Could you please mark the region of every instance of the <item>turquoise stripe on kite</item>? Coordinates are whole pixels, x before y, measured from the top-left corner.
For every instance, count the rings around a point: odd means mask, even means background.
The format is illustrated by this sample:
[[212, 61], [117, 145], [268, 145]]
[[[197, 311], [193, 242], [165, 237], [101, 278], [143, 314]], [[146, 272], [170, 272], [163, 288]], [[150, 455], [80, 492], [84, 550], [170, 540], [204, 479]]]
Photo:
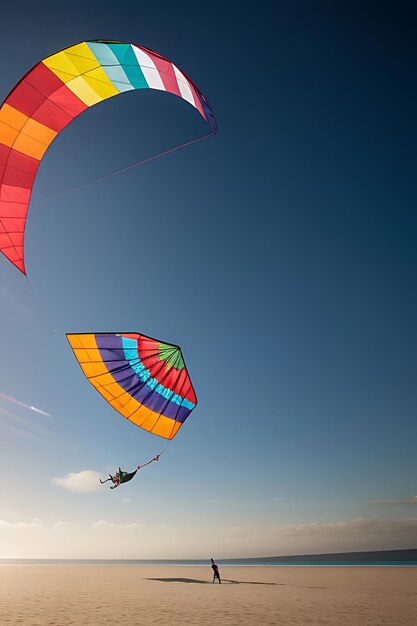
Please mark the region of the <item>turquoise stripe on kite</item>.
[[130, 44], [126, 46], [119, 44], [115, 44], [109, 43], [108, 46], [118, 60], [127, 76], [129, 81], [135, 89], [148, 88], [149, 86], [141, 69], [135, 54]]
[[118, 90], [122, 92], [134, 89], [127, 76], [113, 52], [105, 43], [86, 42], [88, 46], [91, 50], [101, 65], [103, 70]]
[[141, 361], [137, 348], [137, 341], [134, 339], [122, 337], [122, 343], [125, 356], [131, 367], [143, 382], [147, 384], [149, 388], [153, 390], [166, 399], [180, 406], [183, 406], [191, 410], [196, 406], [195, 404], [177, 394], [165, 387], [154, 378], [152, 376]]
[[[131, 45], [130, 43], [116, 42], [107, 41], [106, 44], [110, 50], [114, 53], [118, 60], [121, 65], [123, 65], [131, 63], [130, 59]], [[102, 43], [101, 41], [97, 43]]]
[[114, 54], [108, 45], [108, 44], [91, 41], [87, 41], [86, 43], [93, 53], [101, 65], [120, 65], [120, 62]]

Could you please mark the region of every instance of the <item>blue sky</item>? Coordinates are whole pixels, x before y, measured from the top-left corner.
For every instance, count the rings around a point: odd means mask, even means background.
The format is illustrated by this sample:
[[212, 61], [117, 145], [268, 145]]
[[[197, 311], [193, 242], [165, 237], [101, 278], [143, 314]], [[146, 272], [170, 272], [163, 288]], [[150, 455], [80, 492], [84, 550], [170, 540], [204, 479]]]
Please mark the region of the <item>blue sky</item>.
[[[2, 361], [0, 393], [50, 414], [43, 415], [0, 396], [1, 469], [4, 479], [0, 486], [0, 557], [154, 557], [249, 556], [333, 550], [414, 547], [417, 525], [416, 492], [416, 222], [416, 94], [413, 65], [415, 9], [411, 3], [261, 3], [255, 12], [237, 3], [211, 3], [210, 13], [193, 3], [126, 6], [124, 11], [109, 2], [73, 3], [69, 15], [51, 3], [10, 6], [3, 15], [1, 90], [4, 98], [27, 69], [52, 52], [85, 39], [113, 39], [138, 43], [168, 56], [195, 81], [207, 97], [218, 119], [219, 135], [111, 179], [62, 196], [58, 194], [208, 132], [199, 114], [176, 97], [155, 92], [129, 93], [87, 110], [57, 137], [43, 159], [34, 188], [26, 232], [27, 280], [2, 257], [0, 267]], [[122, 489], [78, 492], [67, 476], [80, 473], [78, 487], [95, 488], [97, 479], [119, 465], [128, 470], [152, 457], [165, 444], [120, 418], [85, 381], [64, 336], [66, 332], [134, 331], [181, 345], [200, 403], [162, 458]]]

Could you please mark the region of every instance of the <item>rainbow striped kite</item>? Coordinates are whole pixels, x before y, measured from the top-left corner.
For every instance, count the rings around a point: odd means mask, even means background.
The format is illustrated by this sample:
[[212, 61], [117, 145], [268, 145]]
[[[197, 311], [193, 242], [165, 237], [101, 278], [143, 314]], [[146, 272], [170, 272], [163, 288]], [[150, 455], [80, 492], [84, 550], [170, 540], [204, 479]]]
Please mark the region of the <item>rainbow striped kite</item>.
[[119, 334], [67, 334], [67, 338], [82, 369], [89, 381], [96, 389], [121, 415], [147, 431], [169, 440], [174, 437], [198, 402], [184, 362], [180, 347], [164, 343], [141, 334], [133, 333], [121, 333]]
[[9, 94], [0, 109], [0, 250], [22, 273], [26, 274], [24, 262], [24, 233], [30, 197], [39, 163], [48, 147], [59, 132], [84, 110], [102, 101], [126, 91], [147, 88], [170, 92], [189, 102], [209, 124], [212, 134], [216, 133], [216, 124], [212, 111], [200, 90], [177, 66], [159, 54], [133, 44], [109, 41], [87, 41], [67, 48], [42, 60], [25, 75]]

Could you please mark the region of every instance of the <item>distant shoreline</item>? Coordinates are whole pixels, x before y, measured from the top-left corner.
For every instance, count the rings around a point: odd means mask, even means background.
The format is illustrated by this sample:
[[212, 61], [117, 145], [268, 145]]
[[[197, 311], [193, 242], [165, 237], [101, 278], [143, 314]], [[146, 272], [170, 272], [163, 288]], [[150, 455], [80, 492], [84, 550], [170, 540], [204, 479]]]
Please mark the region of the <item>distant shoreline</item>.
[[353, 563], [351, 564], [366, 562], [378, 563], [399, 562], [417, 562], [417, 548], [410, 549], [370, 551], [345, 552], [339, 553], [325, 553], [281, 556], [249, 558], [239, 559], [241, 558], [231, 559], [227, 561], [233, 561], [237, 564], [241, 561], [248, 562], [252, 560], [267, 565], [271, 560], [275, 563], [291, 563], [295, 564], [299, 563], [316, 562]]
[[[352, 552], [281, 556], [238, 558], [215, 558], [221, 566], [332, 566], [400, 566], [417, 567], [417, 548], [415, 549]], [[200, 559], [57, 559], [40, 559], [11, 558], [7, 559], [0, 559], [0, 565], [35, 565], [112, 566], [207, 566], [210, 558]]]

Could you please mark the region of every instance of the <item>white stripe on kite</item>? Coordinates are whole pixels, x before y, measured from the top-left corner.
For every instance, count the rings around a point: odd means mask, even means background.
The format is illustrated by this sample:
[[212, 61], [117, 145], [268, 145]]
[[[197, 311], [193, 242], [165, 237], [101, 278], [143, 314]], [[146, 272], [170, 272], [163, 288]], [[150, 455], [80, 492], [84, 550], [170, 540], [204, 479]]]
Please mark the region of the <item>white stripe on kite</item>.
[[189, 84], [187, 80], [180, 70], [173, 64], [172, 65], [174, 70], [178, 85], [182, 98], [186, 100], [196, 108], [196, 104], [191, 90]]
[[135, 54], [139, 64], [147, 82], [149, 87], [152, 88], [161, 90], [166, 91], [162, 80], [158, 70], [155, 65], [152, 59], [142, 50], [138, 47], [132, 44], [132, 48]]

